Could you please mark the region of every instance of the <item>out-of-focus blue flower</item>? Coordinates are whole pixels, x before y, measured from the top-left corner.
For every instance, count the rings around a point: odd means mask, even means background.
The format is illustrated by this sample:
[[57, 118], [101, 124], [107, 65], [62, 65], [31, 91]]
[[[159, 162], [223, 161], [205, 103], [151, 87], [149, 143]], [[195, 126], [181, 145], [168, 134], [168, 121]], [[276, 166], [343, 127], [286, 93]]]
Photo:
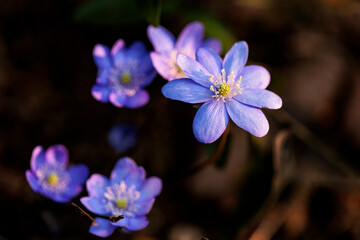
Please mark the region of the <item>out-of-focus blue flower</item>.
[[112, 171], [109, 179], [99, 174], [94, 174], [87, 180], [86, 185], [89, 195], [80, 199], [83, 205], [90, 211], [103, 216], [116, 216], [123, 215], [124, 218], [115, 223], [102, 218], [95, 218], [95, 221], [99, 224], [90, 226], [90, 233], [102, 237], [106, 237], [112, 234], [116, 227], [124, 227], [125, 229], [133, 231], [142, 229], [146, 227], [148, 222], [145, 215], [150, 211], [157, 195], [162, 191], [162, 181], [157, 177], [150, 177], [146, 179], [146, 175], [145, 171], [142, 167], [138, 167], [131, 158], [125, 157], [119, 160]]
[[116, 107], [138, 108], [146, 104], [149, 100], [149, 94], [143, 88], [151, 83], [156, 73], [152, 65], [150, 57], [144, 44], [139, 41], [134, 43], [128, 48], [125, 47], [125, 42], [120, 38], [113, 46], [111, 50], [106, 46], [99, 44], [95, 45], [93, 52], [94, 61], [98, 67], [98, 74], [96, 82], [91, 91], [94, 98], [101, 102], [105, 103], [109, 101]]
[[178, 54], [177, 61], [179, 66], [189, 78], [178, 79], [167, 83], [162, 89], [163, 94], [168, 98], [190, 103], [204, 103], [197, 112], [193, 122], [193, 129], [195, 137], [201, 142], [205, 143], [209, 143], [213, 142], [220, 137], [227, 127], [229, 116], [237, 125], [255, 136], [260, 137], [266, 135], [269, 129], [269, 124], [264, 114], [259, 108], [279, 109], [282, 105], [282, 101], [279, 96], [265, 89], [268, 85], [270, 81], [270, 73], [263, 67], [255, 65], [245, 66], [248, 55], [248, 46], [246, 42], [242, 41], [234, 44], [225, 56], [224, 61], [214, 52], [207, 48], [199, 48], [196, 54], [196, 60], [182, 54]]
[[88, 168], [82, 164], [75, 165], [67, 168], [68, 160], [68, 152], [64, 145], [54, 145], [49, 147], [45, 152], [41, 146], [35, 147], [32, 153], [30, 164], [32, 169], [26, 171], [26, 177], [29, 184], [34, 191], [41, 194], [46, 197], [51, 199], [54, 201], [62, 203], [68, 202], [82, 191], [82, 187], [89, 174]]
[[152, 44], [155, 51], [150, 54], [154, 66], [158, 73], [165, 79], [170, 81], [177, 78], [185, 78], [186, 76], [182, 70], [179, 67], [176, 60], [178, 54], [180, 53], [184, 54], [193, 59], [195, 59], [196, 50], [200, 47], [208, 47], [218, 54], [220, 54], [222, 46], [218, 39], [210, 38], [203, 40], [204, 28], [202, 24], [198, 22], [192, 22], [183, 29], [176, 42], [173, 35], [167, 30], [161, 26], [155, 27], [150, 25], [147, 30], [148, 37]]
[[137, 133], [136, 128], [132, 124], [122, 123], [116, 123], [110, 130], [108, 134], [108, 142], [111, 147], [116, 153], [120, 153], [125, 151], [129, 149], [134, 146], [137, 140]]

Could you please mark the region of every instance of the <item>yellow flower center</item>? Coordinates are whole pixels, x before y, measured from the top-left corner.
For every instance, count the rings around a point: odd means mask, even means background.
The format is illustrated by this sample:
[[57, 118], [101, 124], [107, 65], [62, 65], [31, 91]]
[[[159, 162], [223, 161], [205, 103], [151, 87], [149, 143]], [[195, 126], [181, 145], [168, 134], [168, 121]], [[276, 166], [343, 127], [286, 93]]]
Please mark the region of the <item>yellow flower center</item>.
[[227, 75], [224, 69], [221, 69], [221, 72], [217, 78], [212, 75], [209, 75], [209, 81], [213, 84], [210, 86], [210, 90], [214, 93], [213, 97], [217, 99], [219, 102], [220, 98], [224, 103], [226, 99], [229, 100], [233, 97], [241, 93], [243, 89], [240, 86], [242, 77], [240, 75], [238, 79], [235, 79], [234, 72], [229, 72], [231, 73]]
[[51, 185], [54, 185], [58, 183], [59, 182], [59, 178], [56, 173], [53, 173], [49, 174], [47, 178], [47, 182]]
[[124, 72], [124, 74], [123, 72], [120, 78], [121, 83], [125, 84], [129, 84], [131, 80], [131, 76], [128, 72]]
[[228, 83], [222, 83], [218, 88], [218, 90], [219, 94], [223, 96], [227, 96], [228, 92], [229, 94], [230, 88], [230, 87]]
[[127, 207], [127, 200], [123, 198], [120, 198], [115, 201], [117, 207], [121, 209], [123, 209]]

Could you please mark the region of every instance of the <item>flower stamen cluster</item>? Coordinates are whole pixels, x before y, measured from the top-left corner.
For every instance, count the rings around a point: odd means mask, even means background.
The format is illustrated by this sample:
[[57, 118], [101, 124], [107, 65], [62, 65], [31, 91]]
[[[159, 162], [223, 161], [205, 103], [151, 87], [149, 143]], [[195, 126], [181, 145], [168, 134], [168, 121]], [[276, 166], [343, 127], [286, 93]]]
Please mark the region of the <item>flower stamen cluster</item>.
[[209, 81], [214, 85], [210, 86], [210, 90], [216, 94], [212, 96], [212, 97], [216, 98], [219, 102], [220, 98], [224, 103], [226, 99], [230, 100], [233, 97], [241, 93], [243, 89], [241, 88], [240, 87], [242, 77], [241, 76], [236, 80], [235, 81], [235, 76], [233, 71], [228, 75], [226, 75], [225, 69], [221, 69], [221, 72], [217, 78], [212, 75], [209, 76]]
[[104, 197], [109, 200], [105, 207], [107, 209], [115, 216], [122, 215], [130, 216], [134, 216], [134, 212], [136, 212], [139, 206], [133, 202], [140, 198], [140, 192], [135, 190], [135, 185], [128, 187], [123, 179], [120, 184], [116, 184], [112, 186], [109, 186], [105, 189], [108, 190], [104, 193]]

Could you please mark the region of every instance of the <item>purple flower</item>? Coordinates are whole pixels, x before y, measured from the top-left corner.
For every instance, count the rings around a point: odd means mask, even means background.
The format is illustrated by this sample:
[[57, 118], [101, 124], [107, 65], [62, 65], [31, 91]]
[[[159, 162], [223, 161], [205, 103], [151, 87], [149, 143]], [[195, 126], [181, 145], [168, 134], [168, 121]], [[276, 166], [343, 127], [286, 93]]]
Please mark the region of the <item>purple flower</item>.
[[131, 158], [125, 157], [119, 160], [112, 171], [109, 179], [99, 174], [94, 174], [87, 180], [86, 185], [89, 195], [80, 199], [83, 205], [90, 211], [103, 216], [116, 216], [123, 215], [124, 218], [115, 223], [102, 218], [95, 218], [95, 221], [99, 224], [91, 226], [89, 232], [100, 237], [106, 237], [112, 234], [116, 227], [122, 227], [131, 231], [143, 229], [147, 226], [148, 222], [145, 216], [151, 209], [157, 195], [162, 191], [162, 181], [157, 177], [151, 177], [146, 179], [146, 175], [145, 170], [141, 167], [137, 167], [136, 163]]
[[89, 174], [88, 168], [82, 164], [72, 166], [67, 169], [68, 159], [68, 152], [64, 145], [54, 145], [49, 147], [45, 152], [41, 146], [35, 147], [32, 153], [30, 164], [32, 169], [26, 171], [26, 177], [29, 184], [34, 191], [41, 194], [46, 197], [51, 199], [54, 201], [62, 203], [68, 202], [82, 191], [82, 187]]
[[120, 38], [113, 46], [111, 50], [104, 45], [98, 44], [94, 47], [93, 54], [94, 60], [98, 68], [98, 74], [96, 83], [92, 88], [92, 94], [94, 98], [101, 102], [105, 103], [109, 101], [116, 107], [138, 108], [146, 104], [149, 100], [149, 94], [143, 88], [151, 83], [156, 73], [152, 65], [150, 57], [144, 44], [139, 41], [134, 43], [128, 48], [125, 47], [125, 42]]
[[213, 142], [220, 137], [226, 128], [230, 117], [235, 124], [252, 134], [258, 137], [266, 135], [269, 129], [269, 125], [265, 116], [259, 108], [279, 109], [282, 105], [282, 99], [272, 92], [265, 90], [270, 81], [270, 73], [263, 67], [255, 65], [245, 66], [248, 55], [248, 47], [246, 42], [242, 41], [234, 44], [225, 56], [224, 61], [215, 53], [207, 48], [199, 48], [196, 54], [196, 60], [182, 54], [178, 54], [177, 61], [179, 65], [184, 72], [190, 79], [186, 78], [177, 79], [167, 83], [162, 89], [163, 94], [168, 98], [190, 103], [204, 103], [197, 112], [193, 122], [193, 129], [195, 137], [201, 142], [205, 143], [209, 143]]
[[111, 129], [108, 134], [108, 142], [111, 147], [116, 153], [120, 153], [125, 151], [129, 149], [135, 145], [137, 138], [137, 132], [135, 128], [132, 124], [120, 123], [114, 125]]
[[204, 29], [203, 25], [198, 22], [192, 22], [185, 27], [180, 34], [176, 42], [174, 36], [166, 29], [160, 26], [159, 27], [149, 26], [147, 30], [148, 36], [156, 52], [151, 52], [150, 56], [154, 66], [158, 73], [165, 79], [170, 81], [177, 78], [185, 78], [186, 76], [182, 70], [179, 67], [176, 60], [178, 54], [181, 53], [193, 59], [195, 59], [196, 50], [200, 47], [208, 47], [220, 55], [221, 49], [221, 43], [216, 39], [210, 38], [203, 41]]

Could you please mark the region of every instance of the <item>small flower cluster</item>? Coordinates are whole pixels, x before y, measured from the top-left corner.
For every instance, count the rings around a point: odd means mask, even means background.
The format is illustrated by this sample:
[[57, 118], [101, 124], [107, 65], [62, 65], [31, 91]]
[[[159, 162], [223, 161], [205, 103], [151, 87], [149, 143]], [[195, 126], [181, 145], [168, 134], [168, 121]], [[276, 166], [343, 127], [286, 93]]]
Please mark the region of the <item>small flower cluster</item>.
[[[141, 88], [150, 83], [153, 78], [152, 65], [163, 78], [169, 81], [162, 89], [163, 95], [168, 98], [189, 103], [204, 103], [195, 116], [193, 123], [194, 134], [198, 141], [205, 143], [211, 143], [218, 139], [226, 129], [230, 117], [235, 124], [257, 137], [261, 137], [267, 134], [269, 127], [267, 119], [259, 108], [279, 109], [282, 105], [282, 101], [280, 97], [266, 89], [270, 82], [270, 74], [264, 67], [256, 65], [245, 66], [248, 56], [248, 44], [243, 41], [235, 43], [222, 60], [219, 54], [221, 50], [221, 43], [216, 39], [207, 39], [203, 40], [204, 28], [200, 22], [193, 22], [186, 26], [180, 34], [177, 40], [170, 32], [161, 26], [149, 26], [147, 30], [148, 37], [154, 48], [150, 54], [146, 54], [143, 45], [135, 42], [126, 52], [124, 48], [124, 43], [121, 39], [114, 45], [111, 51], [101, 45], [96, 45], [94, 49], [94, 59], [99, 68], [97, 81], [92, 90], [93, 96], [100, 101], [105, 102], [109, 101], [119, 107], [140, 107], [147, 103], [149, 99], [147, 92]], [[133, 55], [142, 57], [136, 59]]]
[[[203, 143], [211, 143], [218, 139], [226, 129], [230, 119], [241, 128], [258, 137], [266, 135], [269, 129], [268, 121], [260, 108], [278, 109], [283, 105], [280, 97], [266, 89], [270, 82], [270, 74], [265, 68], [257, 65], [245, 66], [248, 56], [248, 44], [243, 41], [235, 43], [223, 59], [219, 56], [222, 46], [217, 39], [203, 39], [204, 27], [200, 22], [193, 22], [186, 26], [177, 39], [162, 26], [148, 26], [147, 33], [155, 51], [148, 52], [144, 44], [138, 41], [126, 48], [124, 40], [120, 39], [110, 48], [98, 43], [93, 50], [94, 61], [98, 68], [96, 81], [91, 90], [92, 96], [97, 100], [104, 103], [109, 102], [117, 107], [138, 108], [148, 103], [150, 96], [144, 88], [153, 81], [156, 72], [168, 81], [162, 88], [163, 95], [168, 98], [194, 104], [202, 104], [195, 116], [193, 123], [193, 129], [196, 139]], [[90, 233], [102, 237], [108, 237], [118, 226], [133, 231], [143, 229], [149, 224], [145, 215], [151, 210], [155, 200], [162, 190], [162, 181], [157, 177], [146, 178], [145, 170], [137, 165], [131, 158], [125, 157], [118, 160], [109, 178], [99, 174], [93, 174], [88, 180], [89, 170], [85, 165], [81, 164], [67, 168], [68, 160], [68, 150], [62, 145], [53, 145], [45, 151], [40, 145], [34, 149], [30, 160], [31, 170], [26, 170], [26, 177], [32, 189], [48, 198], [61, 203], [69, 202], [82, 191], [82, 186], [85, 182], [89, 196], [80, 198], [81, 203], [90, 211], [100, 216], [95, 218], [95, 223], [90, 228]], [[118, 153], [125, 151], [134, 145], [137, 137], [136, 132], [131, 125], [120, 125], [113, 126], [108, 136], [109, 145]], [[118, 221], [109, 221], [110, 217], [119, 217], [123, 217]]]
[[33, 151], [30, 162], [31, 170], [26, 170], [26, 177], [31, 188], [35, 191], [56, 202], [63, 203], [68, 203], [82, 191], [82, 186], [85, 182], [89, 197], [83, 197], [80, 199], [83, 205], [92, 212], [103, 216], [114, 217], [122, 216], [121, 220], [114, 222], [110, 221], [101, 217], [95, 217], [95, 225], [91, 226], [89, 232], [101, 237], [107, 237], [114, 231], [116, 227], [122, 227], [131, 231], [143, 229], [147, 226], [148, 222], [145, 215], [150, 211], [157, 195], [162, 191], [162, 182], [160, 178], [156, 177], [151, 177], [146, 179], [146, 171], [141, 167], [137, 167], [136, 163], [131, 159], [127, 157], [122, 158], [118, 161], [113, 170], [109, 179], [99, 174], [93, 174], [88, 180], [89, 170], [85, 165], [81, 164], [75, 165], [67, 168], [68, 160], [68, 152], [64, 145], [55, 145], [49, 147], [45, 152], [41, 146], [37, 146]]

